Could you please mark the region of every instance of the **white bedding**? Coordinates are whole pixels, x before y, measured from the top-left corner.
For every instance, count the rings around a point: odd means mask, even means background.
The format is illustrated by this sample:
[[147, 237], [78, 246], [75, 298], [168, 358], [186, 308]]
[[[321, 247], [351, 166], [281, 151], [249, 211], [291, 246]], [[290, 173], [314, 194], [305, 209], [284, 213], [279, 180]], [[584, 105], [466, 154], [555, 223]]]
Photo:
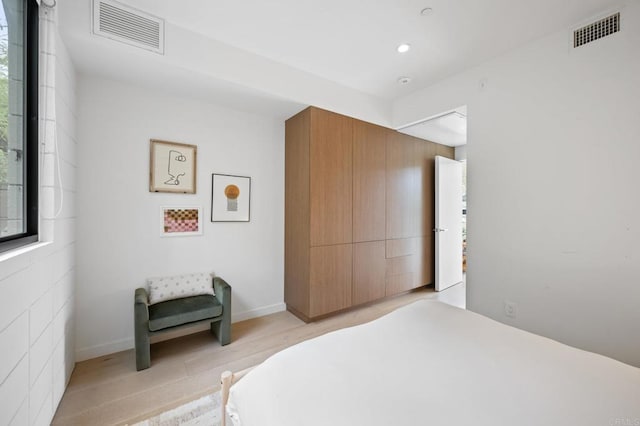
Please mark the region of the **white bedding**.
[[499, 425], [640, 425], [640, 369], [502, 324], [477, 314], [435, 301], [423, 300], [411, 304], [370, 323], [334, 332], [293, 346], [273, 356], [258, 366], [231, 388], [228, 411], [236, 426], [326, 426]]

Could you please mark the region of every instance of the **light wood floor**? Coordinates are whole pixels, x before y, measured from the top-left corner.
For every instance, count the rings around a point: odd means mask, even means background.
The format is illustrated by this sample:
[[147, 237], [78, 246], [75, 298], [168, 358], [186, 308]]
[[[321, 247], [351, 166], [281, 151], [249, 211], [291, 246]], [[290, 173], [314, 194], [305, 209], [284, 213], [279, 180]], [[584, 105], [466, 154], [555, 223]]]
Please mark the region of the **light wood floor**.
[[231, 344], [223, 347], [207, 331], [153, 344], [151, 348], [152, 367], [137, 373], [133, 349], [78, 363], [53, 420], [53, 425], [98, 425], [131, 424], [198, 398], [219, 388], [219, 376], [224, 370], [238, 371], [260, 363], [273, 354], [296, 343], [342, 328], [367, 322], [418, 299], [425, 298], [438, 299], [461, 307], [465, 306], [465, 284], [460, 284], [439, 293], [433, 292], [433, 286], [362, 308], [346, 312], [314, 323], [306, 324], [286, 311], [233, 324]]

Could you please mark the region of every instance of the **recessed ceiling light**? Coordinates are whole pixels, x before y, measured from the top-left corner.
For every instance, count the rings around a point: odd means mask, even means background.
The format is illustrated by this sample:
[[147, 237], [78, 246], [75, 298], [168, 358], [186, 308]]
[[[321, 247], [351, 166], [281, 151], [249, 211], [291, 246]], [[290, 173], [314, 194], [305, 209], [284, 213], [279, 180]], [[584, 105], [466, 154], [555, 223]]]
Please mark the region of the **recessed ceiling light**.
[[411, 47], [409, 44], [403, 43], [404, 44], [400, 44], [397, 48], [397, 51], [400, 53], [405, 53], [409, 51]]
[[433, 8], [429, 7], [422, 9], [420, 13], [424, 16], [429, 15], [433, 12]]
[[397, 82], [402, 85], [405, 85], [411, 82], [411, 78], [406, 76], [403, 76], [398, 78]]

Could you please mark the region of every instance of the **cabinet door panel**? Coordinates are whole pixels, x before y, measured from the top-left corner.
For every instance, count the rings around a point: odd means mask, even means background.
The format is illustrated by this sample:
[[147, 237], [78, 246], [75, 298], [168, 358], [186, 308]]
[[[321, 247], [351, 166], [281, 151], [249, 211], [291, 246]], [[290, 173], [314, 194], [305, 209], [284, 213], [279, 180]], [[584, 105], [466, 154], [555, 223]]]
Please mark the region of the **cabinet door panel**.
[[416, 243], [417, 251], [415, 259], [415, 270], [416, 272], [415, 279], [416, 277], [415, 288], [428, 284], [434, 284], [434, 261], [433, 248], [431, 247], [432, 239], [426, 238], [416, 238]]
[[385, 296], [385, 241], [374, 241], [354, 244], [354, 266], [353, 289], [353, 305], [361, 304], [381, 298]]
[[309, 317], [315, 317], [352, 306], [352, 244], [330, 246], [314, 247], [310, 248], [310, 302]]
[[311, 246], [315, 246], [346, 243], [352, 242], [352, 155], [353, 119], [337, 114], [315, 108], [311, 108], [310, 169], [310, 236]]
[[388, 129], [354, 119], [353, 138], [353, 242], [385, 240], [385, 189], [386, 183], [385, 178], [386, 172], [385, 168], [386, 142]]
[[417, 236], [417, 226], [420, 214], [417, 210], [421, 199], [416, 196], [419, 190], [418, 186], [415, 155], [415, 143], [414, 138], [395, 132], [387, 140], [386, 179], [386, 239], [404, 238]]
[[309, 278], [309, 141], [310, 112], [308, 108], [286, 121], [285, 144], [285, 301], [288, 308], [292, 308], [306, 315], [308, 314], [309, 294], [307, 285]]
[[435, 166], [436, 144], [428, 141], [422, 141], [417, 145], [416, 154], [416, 158], [418, 164], [416, 169], [419, 175], [418, 180], [419, 181], [418, 196], [420, 201], [419, 210], [420, 219], [418, 223], [418, 231], [417, 236], [429, 236], [433, 234], [434, 220], [434, 205], [435, 189], [434, 185], [435, 171]]

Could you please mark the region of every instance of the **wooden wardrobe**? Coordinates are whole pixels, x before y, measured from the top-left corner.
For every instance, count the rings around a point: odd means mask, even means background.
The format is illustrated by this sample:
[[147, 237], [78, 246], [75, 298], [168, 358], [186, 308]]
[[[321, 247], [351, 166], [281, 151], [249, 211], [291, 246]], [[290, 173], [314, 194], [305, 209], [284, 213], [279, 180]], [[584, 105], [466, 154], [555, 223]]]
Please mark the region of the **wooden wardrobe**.
[[434, 170], [435, 154], [452, 158], [454, 149], [403, 134], [393, 130], [314, 107], [309, 107], [286, 121], [285, 154], [285, 303], [290, 311], [307, 322], [341, 310], [407, 291], [433, 282]]

